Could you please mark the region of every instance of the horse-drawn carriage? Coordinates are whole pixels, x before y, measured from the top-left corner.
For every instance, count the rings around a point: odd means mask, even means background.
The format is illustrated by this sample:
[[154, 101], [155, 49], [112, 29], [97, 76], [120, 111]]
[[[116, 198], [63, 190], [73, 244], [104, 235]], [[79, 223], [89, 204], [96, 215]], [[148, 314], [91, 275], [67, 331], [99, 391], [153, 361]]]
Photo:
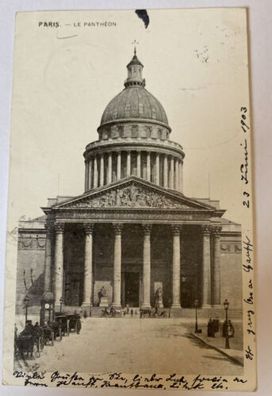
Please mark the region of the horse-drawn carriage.
[[29, 357], [33, 358], [34, 347], [36, 347], [36, 352], [40, 354], [40, 351], [43, 349], [44, 343], [43, 329], [39, 325], [37, 321], [34, 327], [32, 324], [32, 321], [27, 321], [26, 325], [23, 331], [18, 335], [16, 331], [15, 334], [14, 347], [15, 355], [19, 355], [19, 356], [24, 359]]
[[70, 332], [74, 332], [78, 334], [80, 333], [81, 328], [81, 324], [80, 315], [76, 313], [72, 314], [66, 315], [67, 316], [68, 324], [68, 331]]

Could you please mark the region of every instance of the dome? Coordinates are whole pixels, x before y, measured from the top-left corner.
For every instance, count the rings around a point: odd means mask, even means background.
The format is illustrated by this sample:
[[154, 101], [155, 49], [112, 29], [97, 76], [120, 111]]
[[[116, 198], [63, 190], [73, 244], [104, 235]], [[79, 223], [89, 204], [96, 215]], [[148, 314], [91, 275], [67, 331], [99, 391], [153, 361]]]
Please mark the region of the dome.
[[165, 110], [158, 100], [141, 85], [128, 85], [125, 89], [111, 100], [104, 110], [101, 120], [101, 125], [111, 122], [116, 121], [134, 119], [151, 120], [168, 125], [168, 122]]

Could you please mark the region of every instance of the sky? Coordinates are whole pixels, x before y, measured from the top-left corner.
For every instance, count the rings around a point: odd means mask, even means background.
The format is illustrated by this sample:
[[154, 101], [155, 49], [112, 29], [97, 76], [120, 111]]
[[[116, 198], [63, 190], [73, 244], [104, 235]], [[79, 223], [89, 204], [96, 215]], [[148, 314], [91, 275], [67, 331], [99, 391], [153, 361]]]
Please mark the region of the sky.
[[18, 13], [16, 20], [12, 114], [11, 149], [9, 193], [9, 229], [15, 227], [20, 217], [34, 218], [44, 214], [39, 207], [46, 206], [47, 198], [58, 195], [75, 196], [84, 192], [84, 164], [83, 153], [86, 145], [98, 138], [97, 131], [103, 111], [110, 100], [123, 89], [123, 84], [126, 77], [126, 66], [133, 54], [133, 41], [138, 41], [137, 54], [143, 64], [146, 87], [164, 106], [172, 130], [170, 139], [181, 144], [185, 152], [184, 169], [184, 194], [189, 197], [202, 198], [209, 197], [220, 200], [222, 209], [227, 209], [225, 217], [240, 223], [244, 217], [241, 208], [243, 185], [241, 181], [240, 166], [245, 156], [241, 144], [244, 138], [241, 129], [241, 106], [249, 106], [246, 16], [243, 9], [214, 9], [188, 10], [149, 10], [150, 24], [146, 30], [144, 24], [133, 11], [106, 11]]

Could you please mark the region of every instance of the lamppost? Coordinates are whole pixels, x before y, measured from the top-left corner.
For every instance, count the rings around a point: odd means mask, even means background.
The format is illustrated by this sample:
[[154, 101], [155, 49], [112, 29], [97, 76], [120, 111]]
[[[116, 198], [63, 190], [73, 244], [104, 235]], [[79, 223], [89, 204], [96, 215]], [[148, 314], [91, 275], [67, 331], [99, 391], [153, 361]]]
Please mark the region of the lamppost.
[[23, 301], [24, 302], [25, 312], [25, 324], [27, 323], [28, 309], [29, 304], [30, 300], [29, 296], [27, 295], [26, 295]]
[[63, 303], [63, 299], [61, 296], [59, 300], [60, 302], [60, 314], [62, 311]]
[[197, 298], [194, 302], [195, 310], [195, 333], [198, 333], [199, 332], [198, 327], [198, 310], [197, 312], [199, 302]]
[[228, 316], [229, 302], [226, 298], [224, 302], [224, 307], [226, 315], [225, 320], [225, 349], [230, 349], [229, 338], [229, 333]]
[[40, 322], [41, 325], [43, 325], [48, 322], [50, 322], [54, 320], [54, 297], [52, 292], [48, 291], [49, 292], [44, 292], [44, 293], [41, 300]]

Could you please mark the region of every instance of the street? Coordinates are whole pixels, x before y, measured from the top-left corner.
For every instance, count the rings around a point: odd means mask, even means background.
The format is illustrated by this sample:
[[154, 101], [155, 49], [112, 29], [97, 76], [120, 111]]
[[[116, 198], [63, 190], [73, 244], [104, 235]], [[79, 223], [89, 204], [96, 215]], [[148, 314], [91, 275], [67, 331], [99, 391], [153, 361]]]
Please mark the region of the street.
[[82, 320], [82, 329], [79, 335], [73, 333], [63, 338], [61, 342], [56, 341], [54, 346], [46, 346], [40, 356], [30, 363], [37, 366], [38, 370], [68, 372], [76, 371], [97, 373], [106, 372], [141, 373], [156, 373], [165, 374], [169, 373], [219, 375], [242, 375], [243, 368], [235, 364], [218, 352], [205, 346], [189, 334], [181, 319], [135, 319], [113, 318], [89, 318]]

